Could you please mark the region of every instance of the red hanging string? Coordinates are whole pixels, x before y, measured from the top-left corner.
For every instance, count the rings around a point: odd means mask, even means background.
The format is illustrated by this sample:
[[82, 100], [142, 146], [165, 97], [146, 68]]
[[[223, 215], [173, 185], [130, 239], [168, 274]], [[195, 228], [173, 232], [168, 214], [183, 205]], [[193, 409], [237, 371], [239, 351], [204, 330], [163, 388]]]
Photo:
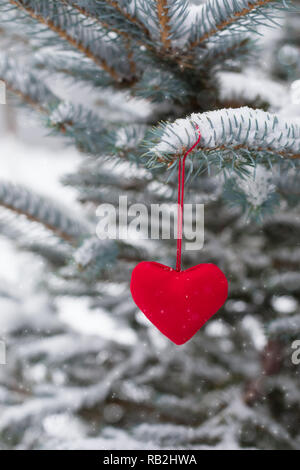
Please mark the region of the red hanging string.
[[183, 220], [184, 198], [185, 169], [185, 162], [186, 158], [191, 151], [198, 145], [201, 139], [201, 134], [198, 125], [195, 125], [199, 135], [197, 140], [192, 147], [190, 147], [184, 155], [185, 156], [179, 158], [178, 173], [178, 205], [177, 228], [177, 248], [176, 267], [176, 271], [181, 271], [181, 262], [182, 242]]

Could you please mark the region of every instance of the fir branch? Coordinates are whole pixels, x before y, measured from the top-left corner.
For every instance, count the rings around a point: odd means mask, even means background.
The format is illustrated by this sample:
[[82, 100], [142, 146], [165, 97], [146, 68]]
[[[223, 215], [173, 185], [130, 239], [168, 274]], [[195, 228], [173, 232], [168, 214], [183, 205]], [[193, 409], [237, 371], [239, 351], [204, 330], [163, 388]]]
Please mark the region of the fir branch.
[[20, 98], [23, 102], [44, 115], [48, 114], [48, 109], [58, 105], [59, 99], [54, 94], [43, 82], [40, 77], [29, 73], [25, 73], [24, 68], [19, 66], [16, 62], [6, 56], [0, 56], [0, 78], [6, 85], [7, 90]]
[[[4, 56], [0, 62], [0, 78], [5, 84], [7, 90], [20, 99], [22, 103], [29, 106], [33, 109], [41, 114], [48, 120], [53, 109], [57, 109], [62, 103], [43, 82], [39, 76], [37, 77], [24, 68], [19, 66], [16, 62]], [[66, 127], [64, 122], [60, 126], [56, 125], [56, 129], [65, 134], [66, 132]], [[72, 125], [72, 123], [69, 119], [68, 126]]]
[[255, 47], [255, 41], [251, 40], [249, 35], [241, 34], [228, 35], [224, 34], [221, 41], [208, 43], [206, 48], [200, 49], [198, 59], [200, 71], [215, 66], [219, 67], [232, 60], [237, 59], [244, 62], [248, 61]]
[[78, 38], [73, 38], [71, 35], [58, 25], [49, 17], [45, 17], [41, 14], [36, 12], [33, 8], [28, 5], [24, 4], [24, 0], [8, 0], [11, 4], [28, 14], [31, 18], [46, 26], [51, 30], [57, 34], [60, 38], [68, 42], [71, 46], [79, 51], [108, 73], [116, 82], [122, 81], [122, 77], [119, 76], [115, 69], [108, 64], [106, 60], [94, 54], [91, 50], [89, 46], [86, 46], [78, 41]]
[[229, 3], [225, 0], [211, 0], [202, 6], [201, 12], [192, 28], [192, 33], [188, 50], [195, 48], [214, 36], [226, 30], [239, 25], [246, 30], [253, 28], [253, 22], [256, 16], [259, 18], [263, 9], [267, 8], [272, 4], [279, 3], [278, 0], [242, 0], [238, 2]]
[[47, 77], [50, 74], [62, 74], [66, 78], [71, 80], [75, 83], [85, 82], [95, 87], [102, 87], [100, 88], [111, 87], [114, 85], [113, 80], [105, 72], [100, 70], [96, 65], [84, 57], [79, 53], [69, 55], [69, 51], [65, 52], [58, 51], [55, 49], [53, 50], [39, 51], [34, 55], [31, 63], [34, 69], [37, 69], [47, 73]]
[[130, 70], [133, 76], [135, 75], [136, 71], [136, 65], [133, 58], [133, 51], [131, 45], [130, 35], [125, 31], [123, 31], [118, 28], [112, 26], [102, 19], [94, 15], [84, 7], [79, 5], [73, 1], [66, 0], [62, 0], [63, 3], [70, 6], [81, 14], [87, 18], [90, 18], [97, 23], [98, 23], [107, 30], [114, 32], [125, 39], [125, 48], [128, 54], [128, 61], [130, 66]]
[[32, 108], [43, 114], [47, 114], [47, 112], [43, 106], [39, 103], [36, 101], [32, 99], [32, 97], [15, 88], [10, 84], [9, 85], [8, 81], [3, 78], [0, 79], [5, 83], [5, 84], [7, 91], [11, 92], [11, 93], [19, 98], [25, 105], [29, 105]]
[[115, 262], [118, 255], [118, 246], [114, 240], [101, 240], [96, 237], [87, 237], [75, 252], [74, 255], [74, 260], [77, 266], [80, 276], [87, 281], [95, 281], [103, 271], [110, 269]]
[[189, 103], [193, 96], [193, 90], [189, 83], [177, 76], [167, 71], [163, 71], [158, 67], [153, 66], [145, 71], [142, 77], [133, 88], [135, 95], [144, 98], [149, 99], [153, 102], [160, 103], [167, 100], [182, 104]]
[[69, 102], [65, 101], [50, 112], [47, 124], [49, 128], [63, 132], [66, 137], [70, 137], [76, 144], [79, 149], [84, 152], [96, 155], [102, 154], [106, 149], [107, 142], [105, 138], [106, 136], [106, 131], [101, 121], [97, 115], [91, 111], [81, 106], [76, 106]]
[[25, 188], [1, 181], [0, 184], [0, 206], [13, 212], [19, 215], [24, 215], [30, 221], [39, 223], [56, 235], [60, 238], [74, 245], [79, 237], [88, 232], [88, 228], [81, 223], [67, 215], [65, 211], [61, 209], [55, 204], [43, 197], [32, 193]]
[[201, 140], [198, 147], [203, 157], [206, 151], [212, 153], [219, 152], [219, 158], [222, 159], [222, 153], [239, 151], [243, 151], [241, 157], [245, 157], [249, 152], [249, 158], [254, 153], [270, 154], [291, 159], [300, 158], [300, 121], [296, 119], [292, 121], [277, 115], [245, 107], [238, 109], [226, 109], [199, 114], [193, 114], [185, 119], [179, 119], [172, 124], [170, 123], [163, 124], [154, 132], [155, 138], [160, 141], [147, 152], [151, 157], [150, 162], [172, 162], [184, 153], [197, 139], [196, 124], [201, 132]]

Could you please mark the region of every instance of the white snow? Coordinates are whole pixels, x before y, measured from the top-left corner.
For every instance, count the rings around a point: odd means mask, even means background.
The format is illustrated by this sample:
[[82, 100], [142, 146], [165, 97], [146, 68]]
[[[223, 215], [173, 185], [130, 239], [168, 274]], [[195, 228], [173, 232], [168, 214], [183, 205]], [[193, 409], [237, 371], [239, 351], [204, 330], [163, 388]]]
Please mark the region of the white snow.
[[145, 126], [141, 125], [133, 125], [129, 127], [124, 127], [120, 128], [117, 132], [115, 145], [119, 148], [135, 148], [140, 142], [144, 137], [145, 133]]
[[257, 70], [246, 70], [242, 73], [230, 72], [221, 72], [217, 74], [220, 85], [220, 95], [221, 101], [230, 100], [235, 100], [245, 99], [249, 102], [255, 102], [258, 100], [271, 104], [272, 111], [278, 111], [287, 103], [289, 96], [289, 92], [287, 87], [271, 80], [263, 76], [258, 76]]
[[296, 299], [291, 296], [285, 295], [283, 296], [274, 296], [272, 300], [272, 305], [275, 310], [279, 313], [284, 314], [290, 314], [296, 311], [297, 307], [298, 304]]
[[235, 177], [237, 184], [246, 196], [249, 203], [254, 207], [260, 207], [263, 203], [267, 201], [271, 194], [276, 191], [276, 187], [272, 180], [272, 172], [267, 169], [261, 165], [257, 165], [256, 169], [252, 171], [252, 175], [244, 179]]
[[109, 339], [113, 338], [117, 341], [124, 344], [134, 344], [136, 341], [136, 335], [132, 329], [126, 328], [121, 326], [117, 319], [113, 318], [109, 313], [102, 309], [91, 310], [89, 307], [89, 300], [86, 298], [75, 299], [64, 297], [57, 300], [57, 304], [59, 309], [59, 317], [62, 322], [71, 326], [74, 330], [87, 335], [98, 335], [104, 338]]
[[81, 210], [80, 206], [76, 201], [76, 191], [70, 188], [64, 187], [60, 182], [60, 177], [75, 169], [81, 160], [79, 153], [75, 149], [59, 147], [59, 150], [46, 144], [39, 144], [35, 145], [28, 143], [22, 139], [17, 139], [12, 135], [6, 135], [1, 137], [1, 158], [5, 161], [5, 165], [0, 165], [0, 179], [23, 185], [44, 196], [54, 198], [58, 200], [63, 200], [65, 205], [69, 206], [72, 211]]

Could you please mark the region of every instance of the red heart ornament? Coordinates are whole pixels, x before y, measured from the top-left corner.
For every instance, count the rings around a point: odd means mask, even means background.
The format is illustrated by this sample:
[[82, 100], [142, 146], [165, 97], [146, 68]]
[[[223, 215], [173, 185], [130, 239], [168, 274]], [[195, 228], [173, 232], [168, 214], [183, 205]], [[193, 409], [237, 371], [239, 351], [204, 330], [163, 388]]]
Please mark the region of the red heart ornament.
[[154, 262], [141, 262], [133, 269], [130, 287], [134, 302], [151, 322], [167, 337], [177, 345], [184, 344], [217, 312], [226, 301], [228, 293], [228, 282], [223, 272], [215, 264], [201, 264], [183, 271], [177, 271], [167, 266]]

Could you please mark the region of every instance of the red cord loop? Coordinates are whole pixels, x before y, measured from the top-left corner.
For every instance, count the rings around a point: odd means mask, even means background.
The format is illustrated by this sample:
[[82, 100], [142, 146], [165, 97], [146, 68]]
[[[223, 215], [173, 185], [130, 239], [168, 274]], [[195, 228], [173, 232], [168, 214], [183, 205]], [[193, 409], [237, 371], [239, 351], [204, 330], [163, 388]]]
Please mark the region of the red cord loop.
[[193, 145], [193, 146], [188, 149], [184, 156], [179, 158], [178, 173], [178, 206], [177, 229], [177, 250], [176, 267], [176, 271], [181, 271], [181, 261], [182, 243], [183, 221], [184, 198], [185, 168], [185, 162], [186, 158], [191, 151], [198, 145], [201, 139], [201, 135], [198, 124], [195, 126], [199, 135], [197, 141]]

